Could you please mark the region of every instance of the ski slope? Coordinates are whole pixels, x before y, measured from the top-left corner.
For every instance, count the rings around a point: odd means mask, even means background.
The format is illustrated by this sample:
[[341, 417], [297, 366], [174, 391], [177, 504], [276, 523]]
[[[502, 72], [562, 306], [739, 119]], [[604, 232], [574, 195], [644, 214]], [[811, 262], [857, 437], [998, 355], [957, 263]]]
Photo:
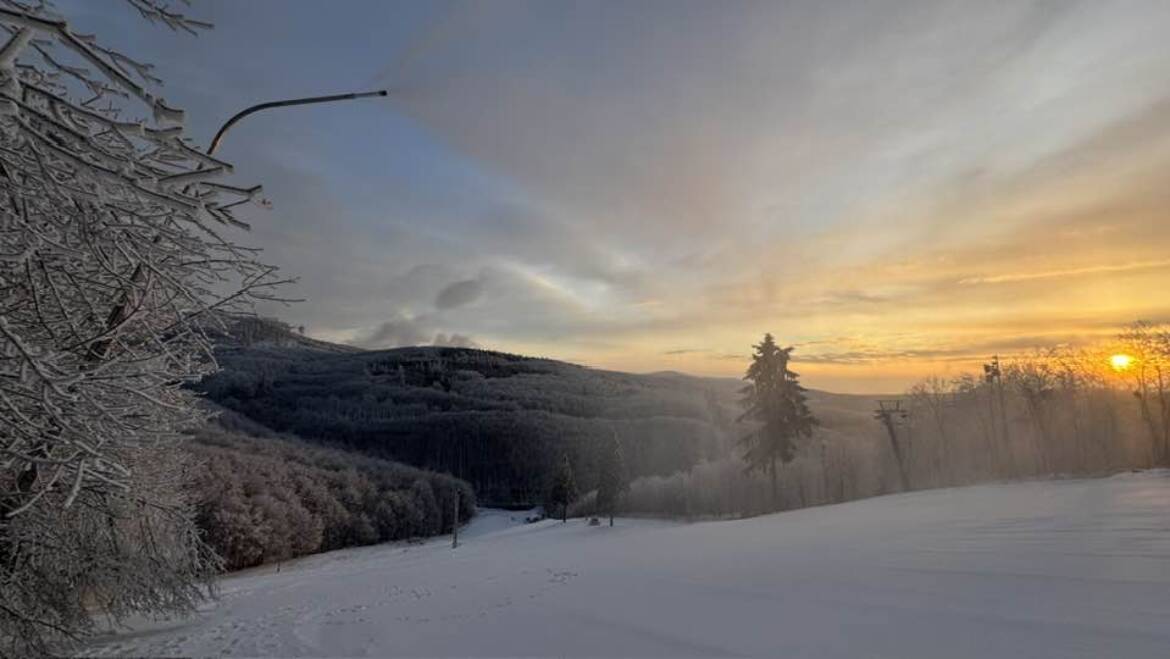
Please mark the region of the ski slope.
[[516, 524], [523, 514], [486, 511], [461, 536], [465, 543], [452, 551], [449, 537], [417, 545], [389, 545], [336, 552], [225, 578], [220, 600], [188, 620], [140, 625], [90, 646], [95, 655], [424, 656], [429, 655], [907, 657], [1170, 657], [1170, 471], [1154, 471], [1102, 479], [1004, 484], [904, 494], [738, 521], [687, 524], [620, 519], [615, 527], [590, 527], [580, 520]]

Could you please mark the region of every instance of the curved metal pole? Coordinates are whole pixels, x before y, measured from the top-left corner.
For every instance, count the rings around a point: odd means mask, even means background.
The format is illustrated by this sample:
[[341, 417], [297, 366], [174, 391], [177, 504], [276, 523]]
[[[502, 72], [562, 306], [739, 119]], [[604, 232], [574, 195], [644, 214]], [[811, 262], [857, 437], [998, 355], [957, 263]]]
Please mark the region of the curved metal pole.
[[373, 91], [322, 96], [267, 102], [251, 106], [237, 113], [225, 122], [214, 136], [207, 150], [207, 155], [213, 155], [218, 148], [226, 132], [236, 123], [247, 116], [256, 112], [271, 108], [341, 101], [380, 96], [388, 96], [388, 90], [377, 90]]
[[[321, 103], [389, 95], [387, 90], [374, 91], [302, 98], [268, 102], [255, 105], [246, 108], [230, 118], [216, 133], [207, 151], [209, 156], [214, 154], [228, 129], [246, 116], [265, 109], [288, 106]], [[126, 311], [128, 299], [123, 299], [120, 303], [114, 306], [107, 318], [106, 327], [111, 329], [120, 323]], [[111, 342], [111, 339], [103, 339], [92, 344], [87, 355], [87, 360], [95, 361], [103, 357]], [[137, 282], [144, 270], [141, 263], [136, 266], [131, 276], [131, 282]], [[161, 235], [155, 235], [154, 243], [160, 242]], [[201, 163], [198, 169], [202, 169]]]

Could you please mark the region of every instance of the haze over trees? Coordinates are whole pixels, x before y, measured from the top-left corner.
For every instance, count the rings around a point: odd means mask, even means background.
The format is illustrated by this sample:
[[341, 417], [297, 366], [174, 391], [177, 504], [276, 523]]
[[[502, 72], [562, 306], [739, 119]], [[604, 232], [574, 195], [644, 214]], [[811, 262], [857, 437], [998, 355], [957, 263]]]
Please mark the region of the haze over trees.
[[[821, 424], [813, 428], [810, 440], [798, 445], [792, 462], [780, 464], [779, 501], [773, 502], [769, 478], [743, 474], [740, 459], [731, 452], [673, 475], [636, 478], [623, 502], [625, 512], [700, 517], [741, 516], [849, 500], [900, 491], [1035, 477], [1098, 476], [1129, 469], [1167, 466], [1164, 419], [1170, 410], [1166, 379], [1160, 379], [1170, 361], [1170, 334], [1165, 326], [1137, 322], [1110, 342], [1090, 348], [1044, 349], [1025, 355], [989, 361], [986, 369], [949, 378], [929, 377], [900, 396], [877, 398], [808, 392], [809, 406]], [[889, 415], [889, 427], [880, 420], [880, 401], [899, 413]]]

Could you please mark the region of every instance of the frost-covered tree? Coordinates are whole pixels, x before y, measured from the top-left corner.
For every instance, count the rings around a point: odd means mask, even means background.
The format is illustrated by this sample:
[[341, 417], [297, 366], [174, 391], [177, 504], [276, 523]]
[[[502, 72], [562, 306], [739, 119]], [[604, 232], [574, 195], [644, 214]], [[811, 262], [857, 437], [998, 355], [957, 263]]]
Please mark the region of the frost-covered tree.
[[564, 455], [554, 475], [549, 494], [549, 502], [555, 506], [559, 506], [561, 510], [562, 522], [567, 522], [568, 506], [578, 498], [578, 492], [574, 477], [571, 463], [568, 455]]
[[[115, 618], [134, 610], [189, 607], [210, 565], [191, 524], [191, 510], [180, 489], [183, 471], [172, 451], [180, 430], [201, 419], [184, 384], [215, 368], [207, 333], [223, 312], [244, 310], [252, 299], [271, 297], [275, 271], [230, 239], [228, 230], [241, 226], [232, 209], [257, 198], [259, 187], [243, 188], [220, 182], [231, 166], [203, 154], [183, 136], [183, 114], [153, 92], [160, 82], [150, 67], [88, 35], [77, 33], [45, 3], [34, 0], [0, 0], [0, 623], [0, 641], [20, 651], [38, 650], [46, 637], [73, 635], [86, 629], [94, 602]], [[193, 31], [207, 26], [172, 9], [166, 0], [126, 0], [132, 11], [174, 30]]]
[[609, 525], [613, 526], [614, 515], [620, 496], [628, 487], [628, 480], [621, 445], [615, 433], [608, 440], [603, 441], [598, 461], [598, 485], [596, 497], [597, 510], [609, 515]]
[[767, 332], [762, 342], [754, 347], [753, 360], [744, 378], [750, 383], [741, 390], [741, 403], [745, 410], [740, 420], [754, 421], [758, 427], [742, 438], [741, 443], [745, 448], [744, 458], [750, 471], [760, 470], [768, 472], [771, 484], [773, 504], [778, 504], [777, 463], [785, 464], [795, 459], [798, 440], [810, 437], [817, 422], [806, 404], [805, 390], [799, 383], [799, 375], [788, 369], [792, 347], [782, 349], [777, 346], [771, 334]]

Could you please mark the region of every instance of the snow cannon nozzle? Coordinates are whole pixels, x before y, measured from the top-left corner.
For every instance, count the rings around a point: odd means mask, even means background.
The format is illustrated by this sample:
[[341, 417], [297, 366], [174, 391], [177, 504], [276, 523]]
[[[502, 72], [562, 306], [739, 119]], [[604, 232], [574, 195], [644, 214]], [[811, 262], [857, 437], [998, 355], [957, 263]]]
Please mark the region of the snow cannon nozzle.
[[388, 96], [389, 91], [385, 89], [381, 89], [383, 90], [378, 90], [366, 92], [356, 93], [351, 96], [351, 98], [358, 99], [358, 98], [379, 97], [384, 97]]

